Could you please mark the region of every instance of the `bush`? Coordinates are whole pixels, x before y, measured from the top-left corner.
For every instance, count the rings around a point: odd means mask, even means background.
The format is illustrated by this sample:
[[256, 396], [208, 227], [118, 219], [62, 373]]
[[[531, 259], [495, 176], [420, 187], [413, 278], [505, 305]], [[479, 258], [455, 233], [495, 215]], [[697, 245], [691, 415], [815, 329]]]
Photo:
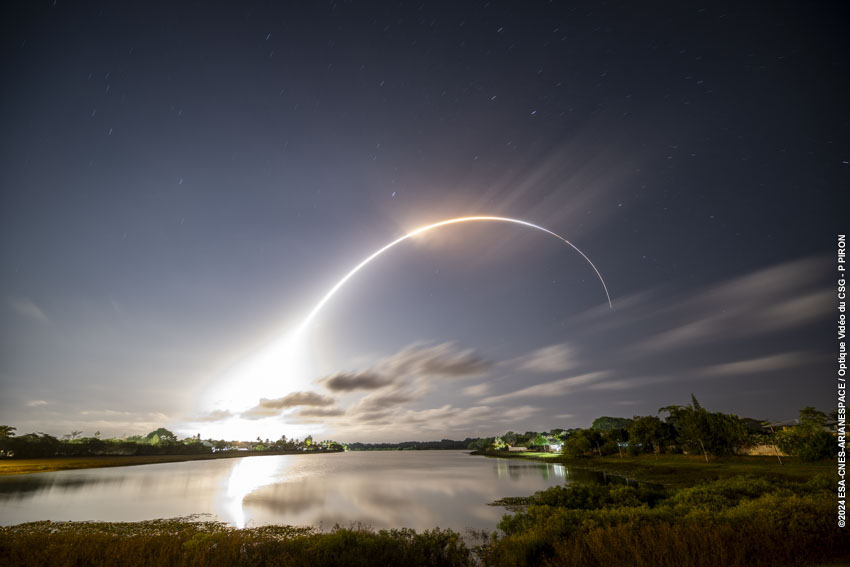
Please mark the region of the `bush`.
[[499, 526], [503, 537], [495, 537], [480, 553], [486, 566], [508, 566], [555, 565], [576, 567], [618, 565], [675, 565], [684, 567], [735, 566], [777, 566], [824, 560], [850, 554], [850, 542], [834, 525], [833, 481], [820, 477], [805, 483], [773, 482], [754, 477], [740, 477], [716, 481], [668, 493], [623, 485], [558, 487], [534, 494], [526, 510], [504, 517]]

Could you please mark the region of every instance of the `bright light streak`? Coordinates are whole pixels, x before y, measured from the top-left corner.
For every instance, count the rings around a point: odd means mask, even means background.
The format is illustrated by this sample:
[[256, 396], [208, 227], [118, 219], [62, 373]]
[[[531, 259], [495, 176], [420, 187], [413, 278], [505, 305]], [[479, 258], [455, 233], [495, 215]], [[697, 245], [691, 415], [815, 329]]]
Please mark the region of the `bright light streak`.
[[[300, 389], [310, 389], [312, 382], [308, 369], [309, 365], [306, 355], [307, 339], [305, 332], [320, 311], [341, 288], [358, 272], [373, 260], [391, 248], [415, 236], [445, 226], [469, 222], [500, 222], [516, 224], [542, 231], [560, 240], [578, 253], [591, 267], [601, 283], [610, 308], [613, 307], [609, 292], [602, 275], [590, 259], [570, 241], [554, 232], [538, 225], [518, 219], [493, 216], [468, 216], [444, 220], [418, 228], [394, 240], [368, 256], [342, 277], [318, 302], [294, 331], [280, 337], [242, 364], [238, 370], [229, 376], [221, 387], [212, 389], [209, 394], [213, 401], [212, 407], [239, 412], [256, 405], [261, 397], [275, 398]], [[265, 422], [262, 427], [270, 427]]]
[[580, 254], [595, 272], [602, 286], [609, 304], [609, 308], [613, 308], [609, 292], [602, 275], [593, 263], [583, 252], [567, 239], [550, 230], [526, 221], [506, 217], [486, 216], [469, 216], [445, 220], [418, 228], [400, 237], [381, 248], [362, 261], [350, 271], [338, 282], [332, 287], [307, 316], [295, 332], [295, 336], [301, 335], [322, 308], [345, 283], [375, 258], [396, 245], [415, 236], [440, 227], [467, 222], [486, 221], [504, 222], [522, 225], [542, 231], [562, 241]]

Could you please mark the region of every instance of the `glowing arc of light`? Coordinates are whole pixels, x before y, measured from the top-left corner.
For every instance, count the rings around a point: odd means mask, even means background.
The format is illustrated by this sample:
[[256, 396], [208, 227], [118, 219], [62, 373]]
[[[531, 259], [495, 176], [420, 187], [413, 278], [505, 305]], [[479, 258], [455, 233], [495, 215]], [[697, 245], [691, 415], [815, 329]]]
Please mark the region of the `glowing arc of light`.
[[488, 216], [469, 216], [444, 220], [418, 228], [400, 237], [379, 249], [359, 263], [328, 291], [306, 317], [297, 329], [295, 335], [299, 335], [305, 330], [321, 309], [346, 282], [371, 261], [389, 249], [402, 242], [422, 233], [444, 226], [466, 222], [483, 221], [505, 222], [522, 225], [542, 231], [562, 241], [581, 255], [594, 271], [603, 287], [610, 308], [613, 308], [609, 292], [602, 275], [587, 255], [567, 239], [552, 231], [538, 225], [526, 221], [506, 217]]

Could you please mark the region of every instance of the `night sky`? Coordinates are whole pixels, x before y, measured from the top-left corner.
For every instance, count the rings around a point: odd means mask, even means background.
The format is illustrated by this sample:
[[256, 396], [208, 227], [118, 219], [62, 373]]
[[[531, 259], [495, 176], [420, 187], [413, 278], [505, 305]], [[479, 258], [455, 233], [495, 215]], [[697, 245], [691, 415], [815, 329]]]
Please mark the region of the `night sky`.
[[[706, 408], [759, 419], [790, 420], [806, 404], [828, 411], [834, 406], [836, 234], [847, 232], [850, 147], [848, 7], [843, 3], [755, 3], [331, 2], [280, 3], [16, 2], [3, 7], [0, 192], [0, 420], [21, 432], [137, 434], [165, 425], [182, 434], [232, 438], [315, 435], [349, 441], [453, 438], [590, 425], [594, 417], [654, 414], [661, 406], [689, 403], [692, 392]], [[327, 303], [295, 344], [288, 336], [338, 280], [380, 247], [422, 225], [471, 214], [519, 218], [561, 234], [588, 255], [606, 279], [614, 309], [590, 266], [575, 251], [545, 233], [515, 224], [482, 221], [443, 227], [400, 243], [352, 277]]]

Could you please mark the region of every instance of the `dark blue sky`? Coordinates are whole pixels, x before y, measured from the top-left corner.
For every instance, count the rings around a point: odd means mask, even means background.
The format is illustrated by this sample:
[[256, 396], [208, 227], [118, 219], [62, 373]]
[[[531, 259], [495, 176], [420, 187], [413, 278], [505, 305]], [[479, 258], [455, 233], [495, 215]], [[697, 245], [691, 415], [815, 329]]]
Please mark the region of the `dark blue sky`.
[[[791, 419], [804, 404], [829, 409], [832, 398], [835, 305], [833, 257], [836, 233], [844, 232], [850, 155], [846, 7], [833, 4], [555, 3], [293, 3], [271, 7], [256, 3], [73, 3], [23, 2], [4, 7], [0, 237], [0, 416], [21, 431], [137, 433], [165, 424], [188, 434], [271, 436], [312, 433], [350, 440], [450, 437], [586, 425], [596, 416], [655, 413], [660, 406], [688, 402], [692, 391], [707, 408], [763, 419]], [[244, 370], [297, 325], [333, 284], [367, 255], [419, 225], [474, 214], [509, 216], [544, 226], [570, 239], [594, 261], [610, 287], [615, 309], [608, 310], [598, 280], [579, 256], [543, 233], [503, 223], [470, 223], [440, 229], [394, 248], [353, 278], [322, 310], [295, 355], [277, 353], [258, 376]]]

